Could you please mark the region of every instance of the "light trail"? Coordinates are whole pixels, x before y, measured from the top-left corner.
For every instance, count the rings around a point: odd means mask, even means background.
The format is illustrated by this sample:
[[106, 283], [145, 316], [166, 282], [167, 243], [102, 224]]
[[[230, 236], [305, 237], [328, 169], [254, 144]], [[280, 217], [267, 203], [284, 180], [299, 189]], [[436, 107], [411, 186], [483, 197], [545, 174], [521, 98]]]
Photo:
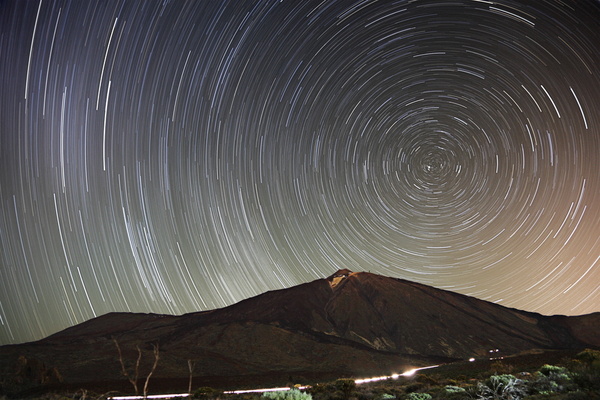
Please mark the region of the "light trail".
[[358, 379], [354, 380], [357, 385], [360, 384], [379, 381], [391, 379], [398, 379], [400, 376], [407, 377], [413, 376], [417, 371], [421, 370], [435, 368], [440, 366], [438, 365], [429, 366], [411, 369], [401, 374], [394, 374], [387, 376], [383, 376], [367, 378]]
[[[277, 388], [255, 389], [248, 389], [229, 391], [225, 391], [222, 393], [227, 394], [234, 394], [257, 393], [271, 392], [282, 391], [288, 391], [292, 389], [291, 387], [281, 387]], [[311, 387], [309, 386], [302, 386], [298, 387], [293, 387], [299, 390], [305, 390]]]
[[145, 399], [143, 398], [150, 399], [155, 399], [176, 398], [180, 398], [189, 397], [190, 395], [189, 393], [186, 393], [182, 394], [169, 394], [153, 395], [149, 395], [145, 397], [143, 395], [131, 396], [118, 396], [108, 397], [109, 400], [126, 400]]
[[[357, 385], [372, 382], [380, 381], [390, 379], [398, 379], [400, 376], [407, 377], [413, 376], [417, 371], [439, 367], [438, 365], [429, 366], [411, 369], [400, 374], [394, 374], [387, 376], [382, 376], [367, 378], [355, 379], [354, 381]], [[182, 398], [189, 397], [190, 393], [183, 393], [179, 394], [171, 394], [149, 395], [145, 397], [140, 395], [134, 396], [116, 396], [108, 397], [109, 400], [124, 400], [153, 399]], [[301, 386], [297, 387], [282, 387], [253, 389], [245, 389], [229, 391], [224, 391], [223, 394], [235, 394], [258, 393], [282, 391], [288, 391], [294, 388], [300, 390], [305, 390], [310, 388], [312, 386]]]

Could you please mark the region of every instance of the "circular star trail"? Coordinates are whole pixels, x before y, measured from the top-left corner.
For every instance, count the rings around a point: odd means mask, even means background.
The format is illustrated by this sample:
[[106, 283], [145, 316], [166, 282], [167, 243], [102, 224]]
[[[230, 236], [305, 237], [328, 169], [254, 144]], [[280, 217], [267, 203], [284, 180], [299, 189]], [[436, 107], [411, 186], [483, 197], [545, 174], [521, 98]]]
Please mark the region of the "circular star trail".
[[403, 278], [529, 311], [572, 315], [600, 311], [600, 70], [600, 4], [596, 1], [521, 0], [309, 1], [9, 1], [0, 4], [0, 344], [36, 340], [64, 328], [114, 310], [178, 314], [221, 307], [269, 290], [282, 288], [326, 276], [341, 268]]

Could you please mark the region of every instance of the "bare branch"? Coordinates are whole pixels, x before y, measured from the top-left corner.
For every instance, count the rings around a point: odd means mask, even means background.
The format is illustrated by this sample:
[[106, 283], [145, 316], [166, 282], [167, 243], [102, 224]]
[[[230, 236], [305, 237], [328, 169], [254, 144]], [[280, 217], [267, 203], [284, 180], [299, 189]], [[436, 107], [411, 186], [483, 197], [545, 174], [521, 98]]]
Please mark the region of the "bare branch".
[[[154, 362], [151, 370], [147, 376], [145, 382], [143, 390], [143, 395], [145, 400], [147, 397], [147, 389], [149, 381], [151, 376], [154, 372], [157, 366], [159, 359], [159, 345], [157, 344], [153, 344]], [[138, 349], [139, 351], [139, 346]]]
[[125, 376], [134, 388], [135, 394], [138, 395], [138, 388], [137, 383], [139, 368], [141, 357], [141, 351], [138, 345], [137, 347], [138, 351], [138, 358], [136, 363], [135, 372], [135, 376], [131, 377], [125, 366], [122, 354], [118, 341], [113, 337], [112, 339], [116, 347], [118, 352], [120, 365], [121, 365], [122, 375]]
[[137, 383], [137, 382], [139, 375], [139, 368], [142, 355], [141, 349], [140, 349], [139, 345], [136, 345], [136, 348], [138, 352], [138, 357], [136, 362], [135, 371], [135, 376], [134, 378], [136, 383], [135, 386], [136, 391], [136, 395], [138, 394]]
[[192, 389], [192, 384], [193, 370], [195, 365], [195, 361], [190, 359], [187, 360], [189, 373], [190, 374], [189, 377], [188, 394], [189, 392], [191, 395]]

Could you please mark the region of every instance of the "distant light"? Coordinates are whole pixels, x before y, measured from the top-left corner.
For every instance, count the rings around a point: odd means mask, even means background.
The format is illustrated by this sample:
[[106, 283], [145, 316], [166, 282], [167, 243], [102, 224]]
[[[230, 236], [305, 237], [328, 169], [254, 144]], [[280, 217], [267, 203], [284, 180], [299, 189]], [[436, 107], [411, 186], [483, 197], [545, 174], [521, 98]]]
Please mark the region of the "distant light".
[[416, 373], [417, 369], [412, 369], [410, 370], [409, 370], [401, 374], [401, 375], [406, 377], [411, 376], [412, 376]]
[[390, 376], [394, 379], [398, 379], [400, 375], [398, 374], [393, 374]]
[[473, 357], [469, 359], [470, 362], [474, 362], [475, 361], [475, 357], [474, 359]]

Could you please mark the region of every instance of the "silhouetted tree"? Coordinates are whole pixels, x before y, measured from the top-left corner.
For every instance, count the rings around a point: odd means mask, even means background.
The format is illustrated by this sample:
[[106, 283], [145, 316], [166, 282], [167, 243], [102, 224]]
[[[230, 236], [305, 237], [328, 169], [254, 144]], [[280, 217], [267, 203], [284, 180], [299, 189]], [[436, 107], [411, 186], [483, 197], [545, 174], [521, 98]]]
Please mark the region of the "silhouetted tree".
[[193, 370], [195, 365], [195, 361], [190, 359], [187, 360], [189, 373], [189, 378], [188, 393], [190, 393], [191, 395], [192, 389], [192, 384]]
[[151, 376], [154, 372], [157, 366], [159, 358], [159, 348], [158, 344], [152, 344], [153, 347], [154, 361], [151, 371], [148, 373], [144, 386], [144, 391], [143, 395], [145, 400], [147, 397], [147, 390], [149, 381]]
[[141, 360], [142, 354], [139, 345], [136, 345], [136, 350], [137, 348], [138, 355], [133, 371], [130, 372], [125, 366], [125, 364], [119, 344], [117, 340], [113, 336], [113, 342], [114, 342], [118, 352], [122, 375], [125, 376], [132, 385], [134, 389], [135, 394], [138, 395], [139, 393], [137, 382], [139, 374], [139, 367]]
[[[139, 394], [138, 382], [140, 365], [142, 356], [142, 352], [138, 344], [136, 347], [138, 355], [134, 366], [131, 371], [125, 366], [125, 363], [120, 346], [117, 340], [113, 337], [112, 339], [116, 347], [118, 352], [122, 375], [126, 377], [133, 387], [136, 395]], [[149, 381], [157, 366], [159, 359], [159, 348], [158, 344], [152, 344], [153, 347], [154, 361], [151, 369], [146, 377], [143, 389], [143, 394], [144, 398], [147, 398], [147, 392]]]

